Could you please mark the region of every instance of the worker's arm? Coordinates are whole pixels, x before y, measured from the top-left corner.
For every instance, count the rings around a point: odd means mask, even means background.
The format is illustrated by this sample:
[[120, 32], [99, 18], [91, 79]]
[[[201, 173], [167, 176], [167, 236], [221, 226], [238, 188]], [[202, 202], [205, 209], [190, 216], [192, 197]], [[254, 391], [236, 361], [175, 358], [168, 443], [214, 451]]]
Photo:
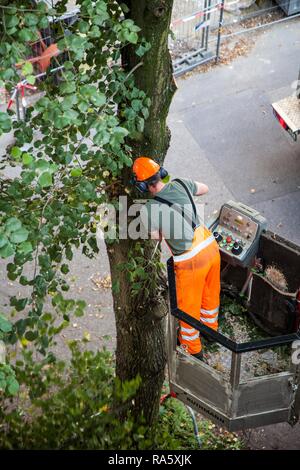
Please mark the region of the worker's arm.
[[208, 191], [209, 190], [207, 185], [203, 183], [197, 182], [195, 182], [195, 183], [197, 187], [196, 193], [193, 195], [200, 196], [206, 194]]
[[150, 239], [162, 241], [162, 235], [156, 224], [154, 223], [153, 222], [149, 216], [148, 210], [151, 207], [146, 204], [144, 205], [143, 205], [140, 211], [141, 223], [145, 230], [149, 235]]

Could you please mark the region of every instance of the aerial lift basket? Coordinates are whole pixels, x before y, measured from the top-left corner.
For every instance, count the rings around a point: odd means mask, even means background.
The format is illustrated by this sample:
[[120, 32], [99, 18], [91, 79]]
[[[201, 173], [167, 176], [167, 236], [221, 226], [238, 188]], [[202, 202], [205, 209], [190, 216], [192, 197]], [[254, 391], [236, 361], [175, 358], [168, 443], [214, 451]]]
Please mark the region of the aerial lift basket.
[[[282, 324], [279, 336], [276, 329], [270, 332], [278, 336], [243, 343], [238, 343], [219, 332], [213, 330], [178, 308], [176, 294], [176, 279], [173, 258], [167, 261], [170, 303], [170, 313], [168, 317], [168, 348], [170, 393], [174, 396], [216, 424], [231, 431], [237, 431], [282, 422], [288, 422], [292, 425], [299, 421], [300, 401], [300, 356], [299, 351], [300, 343], [299, 325], [290, 331], [280, 320], [283, 311], [273, 308], [274, 312], [264, 312], [277, 328]], [[242, 204], [231, 201], [221, 208], [218, 219], [211, 226], [220, 247], [222, 261], [228, 264], [235, 277], [244, 284], [244, 278], [248, 278], [252, 271], [252, 263], [255, 256], [263, 254], [266, 261], [271, 257], [278, 263], [280, 256], [289, 261], [294, 258], [296, 272], [300, 257], [300, 252], [289, 246], [289, 242], [282, 243], [272, 232], [265, 233], [266, 221], [252, 209]], [[206, 363], [190, 355], [177, 345], [177, 334], [178, 320], [181, 320], [221, 345], [231, 351], [231, 366], [229, 378]], [[247, 379], [241, 373], [242, 355], [248, 352], [274, 348], [287, 345], [291, 345], [291, 360], [285, 371]], [[252, 288], [250, 305], [251, 317], [258, 324], [264, 325], [264, 318], [258, 317], [254, 286]], [[239, 239], [244, 251], [236, 255], [231, 249], [231, 243], [225, 244], [218, 239], [228, 240], [228, 224], [230, 229], [229, 238]], [[298, 290], [298, 296], [293, 299], [293, 318], [300, 317], [300, 295]], [[283, 295], [280, 301], [271, 291], [270, 296], [275, 299], [276, 304], [287, 301]], [[234, 226], [234, 220], [239, 223], [239, 228]], [[258, 289], [258, 294], [261, 298], [262, 291]]]
[[[172, 257], [168, 262], [168, 273], [171, 311], [168, 317], [168, 347], [170, 392], [178, 399], [215, 423], [231, 431], [242, 430], [286, 421], [293, 425], [299, 420], [300, 396], [300, 365], [292, 364], [291, 369], [284, 372], [254, 378], [244, 381], [240, 380], [241, 366], [241, 356], [246, 352], [294, 344], [299, 346], [300, 335], [296, 333], [243, 343], [236, 343], [222, 334], [211, 329], [179, 309], [177, 305], [174, 267]], [[177, 319], [183, 321], [231, 351], [232, 355], [230, 378], [229, 381], [219, 372], [207, 364], [193, 357], [177, 346]]]

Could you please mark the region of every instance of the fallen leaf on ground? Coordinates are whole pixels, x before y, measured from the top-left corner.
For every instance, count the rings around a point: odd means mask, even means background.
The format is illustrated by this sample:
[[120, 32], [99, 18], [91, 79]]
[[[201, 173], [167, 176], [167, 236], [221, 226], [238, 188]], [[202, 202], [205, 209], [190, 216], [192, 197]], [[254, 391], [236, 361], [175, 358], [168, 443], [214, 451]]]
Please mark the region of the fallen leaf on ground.
[[111, 280], [111, 276], [109, 275], [105, 276], [103, 278], [99, 277], [98, 278], [92, 277], [91, 280], [99, 289], [104, 288], [111, 288], [112, 286]]

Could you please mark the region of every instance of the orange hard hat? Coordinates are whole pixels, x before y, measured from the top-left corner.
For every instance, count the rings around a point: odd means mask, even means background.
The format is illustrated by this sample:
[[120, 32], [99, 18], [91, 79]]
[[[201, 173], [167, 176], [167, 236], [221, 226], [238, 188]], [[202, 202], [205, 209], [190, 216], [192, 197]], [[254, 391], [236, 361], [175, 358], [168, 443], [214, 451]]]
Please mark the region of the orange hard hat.
[[134, 162], [132, 169], [133, 173], [134, 173], [137, 181], [145, 181], [152, 177], [158, 173], [160, 169], [160, 165], [150, 158], [146, 157], [138, 157]]

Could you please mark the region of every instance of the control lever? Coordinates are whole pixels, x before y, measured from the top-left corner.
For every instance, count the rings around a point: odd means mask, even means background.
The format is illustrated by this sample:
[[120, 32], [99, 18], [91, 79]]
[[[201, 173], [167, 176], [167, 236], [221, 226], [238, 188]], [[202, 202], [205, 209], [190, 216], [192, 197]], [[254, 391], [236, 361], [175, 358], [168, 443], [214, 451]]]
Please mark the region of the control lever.
[[235, 242], [232, 248], [232, 253], [236, 255], [239, 255], [243, 250], [243, 248], [238, 244], [240, 243]]
[[214, 232], [213, 233], [213, 234], [217, 242], [220, 243], [223, 239], [222, 235], [218, 232], [216, 231]]

